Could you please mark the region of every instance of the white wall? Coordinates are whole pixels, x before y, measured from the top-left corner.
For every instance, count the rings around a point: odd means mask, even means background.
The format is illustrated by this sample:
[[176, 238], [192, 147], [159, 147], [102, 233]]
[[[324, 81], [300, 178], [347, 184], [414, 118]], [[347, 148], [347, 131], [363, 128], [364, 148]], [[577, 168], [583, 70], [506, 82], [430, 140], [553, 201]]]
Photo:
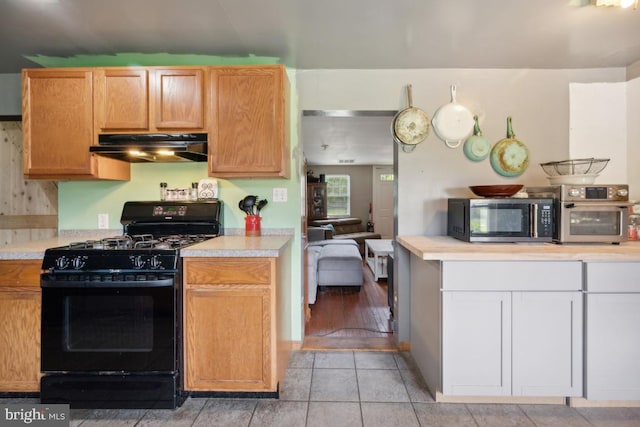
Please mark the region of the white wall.
[[596, 179], [596, 184], [620, 184], [628, 182], [627, 169], [627, 82], [617, 83], [571, 83], [570, 88], [570, 140], [569, 158], [575, 159], [588, 158], [606, 158], [610, 159], [606, 167]]
[[628, 153], [627, 160], [627, 168], [628, 180], [630, 187], [630, 200], [640, 200], [640, 101], [640, 77], [628, 82], [627, 87], [627, 149]]
[[461, 149], [449, 149], [433, 133], [411, 153], [400, 152], [398, 158], [398, 235], [438, 235], [446, 233], [446, 197], [471, 196], [468, 185], [519, 183], [526, 185], [547, 185], [546, 176], [538, 163], [569, 158], [569, 83], [616, 82], [625, 81], [625, 68], [615, 69], [563, 70], [431, 69], [425, 70], [298, 70], [297, 76], [300, 110], [317, 109], [391, 110], [406, 108], [405, 84], [413, 84], [413, 102], [415, 107], [423, 109], [431, 118], [437, 108], [450, 101], [450, 84], [457, 84], [457, 101], [479, 115], [483, 134], [495, 143], [506, 135], [506, 116], [512, 116], [515, 135], [530, 149], [530, 165], [522, 176], [515, 178], [504, 178], [493, 171], [488, 160], [477, 163], [467, 160]]

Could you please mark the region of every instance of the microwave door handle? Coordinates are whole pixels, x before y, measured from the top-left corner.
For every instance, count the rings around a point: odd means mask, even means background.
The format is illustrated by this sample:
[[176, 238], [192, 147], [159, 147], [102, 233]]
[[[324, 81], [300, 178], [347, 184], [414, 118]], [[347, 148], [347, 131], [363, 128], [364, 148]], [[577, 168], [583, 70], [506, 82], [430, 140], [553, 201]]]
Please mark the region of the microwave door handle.
[[627, 218], [626, 213], [626, 212], [629, 208], [629, 206], [618, 206], [621, 212], [620, 217], [620, 226], [619, 228], [620, 232], [620, 236], [623, 237], [626, 235], [627, 231], [627, 225], [625, 219]]
[[530, 206], [531, 221], [530, 222], [530, 233], [532, 237], [537, 238], [538, 236], [538, 205], [533, 203]]

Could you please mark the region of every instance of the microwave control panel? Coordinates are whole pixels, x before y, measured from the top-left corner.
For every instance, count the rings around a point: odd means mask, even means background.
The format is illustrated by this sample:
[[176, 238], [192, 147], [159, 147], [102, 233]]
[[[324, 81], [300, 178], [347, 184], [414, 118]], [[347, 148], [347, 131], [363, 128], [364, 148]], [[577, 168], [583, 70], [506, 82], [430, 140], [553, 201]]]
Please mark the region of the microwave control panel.
[[538, 215], [539, 215], [538, 222], [538, 231], [537, 229], [538, 237], [553, 237], [553, 209], [551, 203], [546, 204], [542, 203], [539, 204]]

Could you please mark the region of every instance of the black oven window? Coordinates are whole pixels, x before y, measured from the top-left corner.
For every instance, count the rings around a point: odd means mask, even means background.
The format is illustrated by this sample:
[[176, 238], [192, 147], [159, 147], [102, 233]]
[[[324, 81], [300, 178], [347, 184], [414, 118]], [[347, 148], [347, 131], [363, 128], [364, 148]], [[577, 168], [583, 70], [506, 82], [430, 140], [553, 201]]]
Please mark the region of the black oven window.
[[114, 295], [106, 296], [73, 295], [65, 297], [64, 344], [67, 352], [147, 352], [153, 349], [154, 326], [153, 322], [154, 302], [151, 296]]
[[523, 216], [528, 213], [518, 206], [514, 208], [490, 206], [482, 206], [480, 207], [474, 207], [471, 211], [470, 231], [474, 234], [501, 233], [512, 233], [516, 234], [525, 231], [523, 228]]

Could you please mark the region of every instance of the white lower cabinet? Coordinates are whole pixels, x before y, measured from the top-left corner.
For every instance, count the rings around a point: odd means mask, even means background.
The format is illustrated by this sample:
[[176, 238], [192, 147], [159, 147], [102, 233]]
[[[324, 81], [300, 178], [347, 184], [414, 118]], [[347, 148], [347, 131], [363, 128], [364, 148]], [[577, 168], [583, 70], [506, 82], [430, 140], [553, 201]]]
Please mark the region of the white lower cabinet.
[[481, 395], [504, 396], [511, 394], [510, 378], [511, 374], [511, 296], [509, 292], [444, 292], [443, 297], [443, 333], [442, 337], [443, 369], [443, 393], [450, 395]]
[[589, 400], [640, 400], [640, 323], [640, 262], [587, 262], [586, 267], [586, 288], [585, 379], [585, 397]]
[[640, 331], [640, 293], [631, 294], [622, 293], [618, 294], [595, 294], [587, 296], [586, 373], [586, 398], [592, 400], [640, 400]]
[[582, 294], [578, 292], [513, 292], [512, 297], [512, 396], [582, 396], [582, 346], [583, 338], [582, 319]]
[[[444, 395], [467, 396], [582, 396], [582, 317], [581, 266], [579, 262], [499, 262], [476, 264], [469, 262], [444, 262], [442, 280], [442, 391]], [[523, 280], [513, 279], [524, 271], [528, 272]], [[507, 277], [511, 277], [513, 289], [509, 290]]]

